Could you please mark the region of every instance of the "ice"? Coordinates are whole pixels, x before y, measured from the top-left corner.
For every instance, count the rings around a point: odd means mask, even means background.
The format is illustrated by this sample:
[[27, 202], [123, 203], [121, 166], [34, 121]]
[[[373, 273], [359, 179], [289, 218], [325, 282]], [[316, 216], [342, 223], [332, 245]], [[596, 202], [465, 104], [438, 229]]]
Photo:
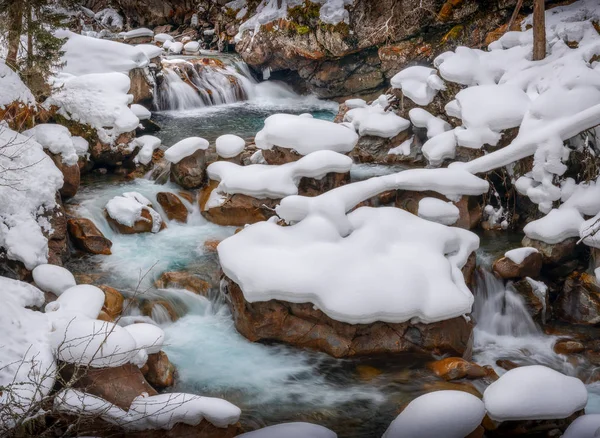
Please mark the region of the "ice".
[[480, 399], [467, 392], [451, 390], [441, 390], [422, 395], [411, 402], [389, 426], [382, 438], [436, 438], [440, 437], [451, 438], [463, 438], [471, 433], [479, 426], [485, 415], [484, 405]]
[[244, 139], [238, 136], [230, 134], [226, 134], [221, 136], [217, 138], [216, 143], [216, 150], [219, 156], [223, 158], [232, 158], [238, 156], [244, 149], [246, 144]]
[[180, 141], [166, 150], [164, 157], [168, 161], [174, 164], [191, 155], [192, 155], [199, 150], [206, 150], [209, 146], [209, 142], [203, 138], [199, 137], [190, 137]]
[[489, 416], [495, 421], [560, 419], [566, 418], [575, 412], [584, 408], [587, 402], [588, 395], [584, 384], [577, 378], [567, 376], [542, 365], [530, 365], [509, 370], [485, 390], [483, 400]]
[[458, 221], [460, 215], [459, 210], [452, 202], [446, 202], [436, 198], [428, 197], [420, 200], [418, 206], [418, 216], [424, 219], [446, 225], [452, 225]]
[[59, 296], [66, 290], [76, 285], [75, 279], [71, 272], [64, 268], [59, 266], [47, 264], [42, 264], [34, 268], [32, 272], [34, 282], [41, 289]]
[[287, 114], [276, 114], [266, 118], [263, 130], [257, 133], [255, 140], [257, 146], [261, 149], [271, 149], [275, 146], [292, 149], [302, 155], [306, 155], [317, 150], [330, 150], [342, 153], [346, 153], [352, 150], [358, 141], [358, 135], [352, 129], [328, 121]]
[[320, 9], [319, 16], [322, 23], [336, 25], [342, 22], [349, 24], [350, 20], [350, 16], [348, 11], [344, 7], [353, 5], [355, 0], [314, 0], [319, 3], [323, 3]]
[[241, 166], [230, 162], [220, 161], [213, 163], [207, 167], [207, 173], [210, 179], [220, 181], [219, 185], [215, 191], [221, 194], [234, 194], [239, 193], [258, 198], [268, 198], [279, 199], [289, 195], [298, 194], [298, 185], [302, 177], [321, 179], [327, 174], [332, 172], [341, 173], [349, 172], [352, 165], [351, 158], [333, 151], [323, 150], [306, 155], [297, 161], [276, 166], [256, 164], [256, 165]]
[[531, 247], [524, 247], [522, 248], [517, 248], [506, 252], [506, 253], [503, 255], [514, 263], [518, 265], [522, 263], [529, 256], [534, 253], [538, 253], [538, 249]]
[[95, 19], [100, 22], [104, 26], [114, 28], [119, 30], [123, 28], [123, 18], [119, 15], [117, 11], [111, 8], [105, 8], [95, 14]]
[[63, 163], [70, 166], [78, 163], [78, 155], [74, 146], [71, 134], [67, 128], [61, 125], [55, 124], [37, 124], [34, 128], [24, 131], [23, 135], [32, 138], [40, 144], [44, 149], [48, 149], [53, 154], [61, 155]]
[[437, 76], [437, 71], [431, 68], [420, 66], [413, 66], [405, 69], [395, 75], [391, 80], [392, 88], [401, 89], [404, 95], [410, 99], [418, 105], [424, 106], [429, 105], [437, 94], [439, 90], [444, 90], [446, 87], [442, 80]]
[[337, 438], [337, 434], [327, 428], [317, 425], [309, 423], [293, 422], [295, 423], [285, 423], [267, 427], [254, 431], [245, 433], [238, 436], [238, 438], [292, 438]]

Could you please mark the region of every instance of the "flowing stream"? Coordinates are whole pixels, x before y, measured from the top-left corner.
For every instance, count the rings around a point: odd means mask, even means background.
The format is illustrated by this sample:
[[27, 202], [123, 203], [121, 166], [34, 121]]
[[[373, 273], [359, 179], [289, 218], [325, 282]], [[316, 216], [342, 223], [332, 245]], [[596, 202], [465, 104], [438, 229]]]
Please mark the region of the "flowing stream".
[[[380, 437], [402, 406], [417, 396], [436, 389], [452, 389], [452, 385], [436, 379], [424, 365], [429, 359], [413, 355], [388, 358], [334, 359], [324, 354], [278, 345], [251, 343], [236, 332], [228, 307], [219, 297], [219, 266], [216, 253], [203, 245], [208, 241], [224, 239], [234, 233], [234, 228], [211, 224], [201, 217], [197, 204], [188, 204], [191, 214], [187, 224], [167, 221], [167, 229], [155, 234], [121, 235], [112, 231], [105, 218], [104, 207], [109, 199], [126, 191], [138, 191], [151, 200], [161, 213], [155, 194], [162, 191], [178, 192], [180, 188], [170, 183], [160, 185], [144, 178], [128, 181], [87, 176], [75, 198], [68, 202], [68, 208], [81, 216], [91, 219], [113, 243], [112, 255], [73, 258], [68, 267], [74, 272], [92, 277], [95, 283], [113, 286], [128, 296], [143, 300], [160, 300], [166, 305], [156, 306], [146, 317], [137, 306], [128, 307], [126, 318], [150, 319], [164, 328], [167, 337], [165, 350], [179, 371], [175, 390], [225, 398], [242, 408], [242, 424], [249, 429], [289, 421], [310, 421], [332, 428], [341, 437]], [[169, 109], [152, 116], [163, 127], [159, 135], [166, 146], [191, 135], [202, 136], [212, 141], [221, 134], [231, 133], [250, 138], [261, 128], [265, 117], [276, 112], [300, 113], [310, 112], [316, 117], [332, 119], [337, 107], [334, 103], [298, 96], [282, 84], [256, 82], [239, 61], [226, 60], [225, 71], [192, 70], [200, 75], [193, 82], [212, 90], [210, 101], [182, 80], [174, 70], [167, 71], [157, 106]], [[577, 374], [577, 365], [554, 353], [552, 347], [556, 338], [544, 334], [527, 313], [522, 298], [490, 273], [489, 262], [507, 250], [518, 246], [522, 236], [506, 233], [482, 234], [482, 246], [478, 253], [478, 269], [473, 317], [476, 321], [474, 349], [474, 360], [502, 371], [496, 364], [497, 359], [507, 359], [520, 364], [541, 363], [571, 375]], [[157, 289], [153, 282], [164, 272], [181, 270], [196, 274], [213, 285], [208, 299], [187, 291]], [[401, 166], [354, 165], [351, 178], [356, 181], [375, 176], [403, 170]], [[242, 93], [229, 91], [227, 75], [235, 76], [244, 89]], [[600, 412], [600, 396], [592, 396], [588, 408], [589, 412]], [[600, 395], [600, 386], [590, 385], [590, 393]], [[176, 321], [172, 322], [167, 306], [176, 313]]]

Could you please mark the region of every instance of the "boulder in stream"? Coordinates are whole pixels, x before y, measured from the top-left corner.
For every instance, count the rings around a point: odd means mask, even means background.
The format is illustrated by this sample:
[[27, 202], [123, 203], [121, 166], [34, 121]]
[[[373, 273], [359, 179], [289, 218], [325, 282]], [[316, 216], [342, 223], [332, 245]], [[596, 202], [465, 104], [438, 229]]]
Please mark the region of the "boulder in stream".
[[161, 206], [166, 214], [168, 219], [184, 223], [187, 222], [188, 215], [188, 211], [186, 207], [176, 194], [168, 192], [159, 192], [156, 196], [158, 202]]
[[104, 236], [91, 220], [84, 218], [70, 218], [67, 222], [69, 235], [74, 245], [81, 250], [91, 254], [111, 255], [112, 242]]

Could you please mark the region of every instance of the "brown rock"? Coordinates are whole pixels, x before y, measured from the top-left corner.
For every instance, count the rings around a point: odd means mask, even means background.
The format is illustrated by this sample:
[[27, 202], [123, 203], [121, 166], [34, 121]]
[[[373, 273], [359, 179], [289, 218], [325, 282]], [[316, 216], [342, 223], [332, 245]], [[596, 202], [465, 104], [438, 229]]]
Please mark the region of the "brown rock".
[[578, 254], [577, 247], [577, 238], [570, 238], [556, 244], [549, 244], [536, 240], [524, 237], [522, 241], [522, 246], [528, 246], [536, 248], [542, 255], [544, 264], [557, 264], [572, 259], [577, 258]]
[[[147, 233], [152, 232], [153, 226], [154, 221], [152, 216], [147, 209], [143, 209], [141, 213], [142, 219], [136, 221], [132, 227], [122, 224], [118, 222], [107, 214], [106, 213], [106, 217], [111, 227], [121, 234], [128, 234]], [[162, 222], [161, 230], [165, 228], [165, 224]]]
[[184, 289], [203, 296], [208, 296], [210, 289], [210, 285], [209, 283], [190, 273], [182, 271], [175, 271], [171, 272], [166, 272], [162, 274], [160, 278], [155, 281], [155, 286], [160, 289], [166, 289], [171, 288], [180, 289]]
[[461, 358], [453, 357], [447, 358], [430, 363], [428, 366], [436, 375], [446, 380], [453, 380], [465, 378], [473, 379], [487, 377], [487, 371], [482, 367], [473, 363], [471, 363]]
[[483, 425], [486, 429], [486, 437], [495, 438], [503, 438], [509, 436], [524, 436], [539, 437], [560, 436], [573, 421], [583, 414], [583, 409], [564, 419], [538, 420], [506, 421], [499, 423], [494, 422], [490, 420], [488, 422], [484, 421]]
[[48, 263], [62, 266], [68, 255], [67, 234], [67, 220], [65, 211], [60, 198], [57, 193], [57, 204], [55, 208], [45, 212], [41, 216], [46, 218], [49, 222], [51, 227], [49, 231], [43, 230], [44, 235], [48, 240]]
[[334, 172], [326, 174], [322, 179], [309, 178], [305, 177], [301, 178], [298, 187], [298, 194], [302, 196], [317, 196], [328, 191], [346, 184], [350, 182], [350, 173], [332, 173]]
[[222, 242], [219, 240], [206, 240], [203, 245], [203, 249], [208, 252], [216, 252], [218, 245]]
[[292, 149], [287, 148], [283, 147], [275, 146], [271, 149], [266, 149], [262, 150], [262, 154], [267, 164], [274, 165], [279, 165], [297, 161], [303, 157], [299, 153]]
[[534, 320], [541, 324], [545, 324], [547, 320], [549, 320], [551, 316], [551, 310], [549, 297], [549, 293], [542, 294], [534, 289], [527, 279], [523, 279], [519, 281], [508, 285], [508, 288], [515, 292], [522, 297], [529, 314], [531, 315]]
[[554, 350], [557, 354], [561, 354], [565, 355], [574, 354], [580, 353], [584, 351], [585, 347], [581, 342], [570, 339], [559, 339], [554, 345]]
[[575, 272], [569, 276], [565, 282], [562, 290], [553, 304], [554, 310], [558, 318], [564, 321], [576, 324], [596, 325], [600, 323], [600, 285], [598, 285], [595, 277], [585, 273]]
[[142, 371], [145, 378], [154, 388], [161, 389], [173, 386], [175, 379], [175, 367], [169, 360], [167, 355], [162, 350], [158, 353], [148, 355], [148, 360]]
[[171, 163], [171, 180], [183, 188], [188, 190], [202, 188], [206, 183], [206, 159], [204, 150], [198, 150], [193, 154], [184, 158], [177, 163]]
[[109, 322], [113, 322], [114, 320], [114, 318], [109, 315], [103, 310], [101, 310], [98, 315], [96, 319], [103, 321]]
[[194, 202], [194, 193], [186, 191], [181, 191], [179, 192], [178, 193], [179, 197], [183, 198], [191, 204], [195, 203]]
[[135, 136], [135, 131], [122, 134], [115, 140], [114, 145], [105, 144], [96, 139], [92, 139], [84, 136], [90, 143], [90, 147], [89, 151], [92, 160], [96, 166], [106, 166], [111, 168], [118, 165], [125, 166], [125, 162], [132, 170], [135, 166], [132, 162], [133, 158], [138, 154], [140, 147], [135, 147], [132, 151], [130, 144]]
[[151, 109], [153, 102], [153, 97], [154, 81], [146, 75], [144, 69], [136, 68], [129, 71], [130, 82], [130, 87], [129, 94], [133, 95], [133, 103], [143, 105]]
[[141, 432], [128, 432], [124, 435], [119, 436], [116, 438], [234, 438], [244, 432], [239, 423], [224, 428], [220, 428], [215, 426], [206, 420], [203, 420], [199, 425], [194, 426], [183, 424], [176, 424], [172, 429], [166, 430], [148, 430]]
[[111, 255], [112, 242], [104, 236], [91, 220], [83, 218], [70, 218], [67, 222], [69, 235], [74, 245], [81, 250], [91, 254]]
[[105, 293], [105, 299], [104, 304], [102, 310], [113, 320], [120, 316], [123, 309], [124, 299], [123, 295], [120, 292], [113, 288], [105, 285], [101, 285], [97, 286]]
[[502, 257], [494, 262], [493, 270], [500, 278], [507, 279], [515, 278], [532, 277], [534, 278], [538, 276], [542, 267], [543, 258], [541, 252], [530, 253], [520, 264], [515, 263], [507, 257]]
[[185, 223], [187, 220], [188, 214], [188, 210], [179, 198], [175, 194], [168, 192], [159, 192], [156, 196], [158, 202], [164, 210], [166, 215], [169, 220], [173, 220]]
[[227, 278], [226, 294], [234, 319], [237, 330], [251, 341], [274, 340], [291, 344], [300, 347], [323, 351], [335, 357], [343, 357], [411, 352], [434, 354], [448, 354], [456, 356], [468, 355], [473, 325], [461, 317], [430, 324], [413, 324], [409, 322], [396, 324], [377, 322], [370, 324], [348, 324], [333, 320], [309, 303], [298, 304], [273, 300], [266, 302], [247, 303], [239, 286]]
[[500, 359], [496, 361], [496, 365], [508, 371], [519, 367], [521, 365], [519, 365], [512, 361], [507, 359]]
[[62, 158], [61, 155], [49, 154], [57, 168], [60, 170], [63, 175], [63, 186], [59, 191], [64, 201], [75, 196], [80, 186], [80, 169], [78, 164], [68, 165], [62, 162]]
[[150, 317], [154, 319], [159, 319], [166, 315], [173, 322], [179, 320], [179, 314], [171, 303], [171, 302], [164, 300], [154, 300], [156, 301], [147, 300], [141, 305], [140, 309], [143, 315]]
[[222, 205], [205, 210], [201, 203], [201, 214], [208, 220], [219, 225], [228, 226], [242, 226], [266, 220], [275, 215], [274, 207], [279, 204], [279, 200], [269, 199], [259, 199], [240, 194], [235, 194], [227, 197]]

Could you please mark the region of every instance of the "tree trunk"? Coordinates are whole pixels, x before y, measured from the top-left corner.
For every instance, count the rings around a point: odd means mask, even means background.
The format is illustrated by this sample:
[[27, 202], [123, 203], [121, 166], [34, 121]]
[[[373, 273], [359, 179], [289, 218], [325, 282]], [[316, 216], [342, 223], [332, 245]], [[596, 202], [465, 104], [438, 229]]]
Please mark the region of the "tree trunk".
[[8, 51], [6, 60], [6, 64], [16, 71], [17, 65], [17, 58], [20, 45], [20, 38], [23, 26], [23, 12], [24, 1], [12, 1], [7, 8], [9, 25], [8, 34]]
[[26, 30], [27, 34], [27, 68], [28, 74], [31, 74], [31, 70], [33, 65], [33, 55], [34, 57], [33, 48], [33, 24], [32, 9], [33, 9], [32, 5], [28, 2], [26, 15], [27, 13], [26, 22], [27, 26]]
[[546, 54], [546, 46], [545, 23], [545, 4], [544, 0], [534, 0], [533, 25], [533, 60], [541, 60], [545, 58]]
[[523, 2], [523, 0], [518, 0], [514, 10], [507, 27], [507, 31], [512, 31], [513, 29], [514, 24], [520, 12]]

